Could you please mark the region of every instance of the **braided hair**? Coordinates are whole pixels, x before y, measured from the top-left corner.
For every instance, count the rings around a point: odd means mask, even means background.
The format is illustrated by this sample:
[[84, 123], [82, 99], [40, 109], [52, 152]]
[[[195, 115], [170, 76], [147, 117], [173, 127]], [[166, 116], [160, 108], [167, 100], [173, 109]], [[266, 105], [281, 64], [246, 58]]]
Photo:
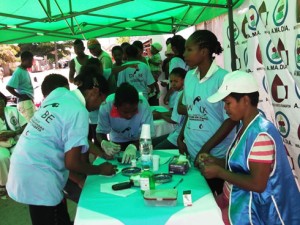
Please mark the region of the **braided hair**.
[[175, 48], [177, 52], [176, 51], [176, 56], [182, 58], [184, 61], [183, 53], [184, 55], [185, 49], [185, 44], [186, 40], [180, 35], [174, 35], [170, 41], [170, 43], [173, 49], [174, 48]]
[[194, 32], [189, 38], [191, 40], [199, 46], [199, 48], [206, 48], [209, 50], [209, 54], [212, 59], [216, 58], [212, 55], [215, 54], [217, 54], [218, 55], [222, 53], [223, 49], [215, 34], [208, 30], [198, 30]]

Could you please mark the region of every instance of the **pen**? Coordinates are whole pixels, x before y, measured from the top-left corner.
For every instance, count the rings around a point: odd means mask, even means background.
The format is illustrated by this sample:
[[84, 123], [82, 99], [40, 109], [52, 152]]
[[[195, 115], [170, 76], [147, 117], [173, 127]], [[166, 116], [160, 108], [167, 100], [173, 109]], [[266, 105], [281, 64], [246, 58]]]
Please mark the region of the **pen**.
[[174, 189], [176, 189], [179, 184], [183, 181], [183, 178], [181, 178], [178, 182], [173, 188]]

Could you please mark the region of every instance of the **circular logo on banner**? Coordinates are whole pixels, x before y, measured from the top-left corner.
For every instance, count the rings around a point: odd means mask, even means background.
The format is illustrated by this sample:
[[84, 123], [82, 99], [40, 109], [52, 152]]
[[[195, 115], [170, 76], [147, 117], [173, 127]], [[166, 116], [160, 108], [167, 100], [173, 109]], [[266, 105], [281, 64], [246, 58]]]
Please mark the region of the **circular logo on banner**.
[[17, 118], [14, 116], [13, 115], [10, 119], [10, 123], [14, 126], [16, 126], [18, 121], [17, 122]]
[[247, 69], [248, 63], [248, 50], [249, 49], [245, 48], [243, 56], [244, 56], [244, 62]]
[[273, 19], [274, 23], [276, 26], [280, 26], [284, 23], [288, 13], [288, 0], [278, 0], [274, 9], [273, 14]]
[[254, 5], [250, 5], [249, 8], [249, 12], [248, 27], [251, 30], [256, 30], [257, 28], [257, 26], [259, 22], [259, 15], [257, 10], [255, 6]]
[[281, 79], [280, 79], [279, 75], [276, 74], [271, 85], [271, 94], [275, 102], [280, 103], [286, 99], [288, 98], [288, 85], [285, 85]]
[[299, 33], [296, 37], [295, 46], [295, 58], [296, 66], [300, 71], [300, 35]]
[[262, 56], [260, 46], [258, 43], [256, 50], [256, 57], [257, 61], [261, 64], [263, 64], [262, 60]]
[[266, 54], [269, 61], [273, 64], [281, 64], [282, 62], [281, 56], [280, 55], [276, 48], [277, 47], [271, 46], [272, 42], [271, 40], [270, 40], [267, 45], [266, 50]]
[[268, 93], [269, 93], [268, 87], [267, 83], [266, 76], [264, 76], [262, 81], [263, 87], [267, 94]]
[[296, 83], [295, 84], [295, 92], [298, 98], [300, 99], [300, 96], [299, 89]]
[[277, 123], [279, 131], [282, 137], [285, 138], [289, 135], [290, 129], [290, 124], [288, 119], [286, 115], [280, 111], [278, 111], [275, 115], [275, 119]]
[[[234, 37], [234, 41], [236, 41], [237, 40], [239, 36], [239, 32], [240, 32], [236, 23], [234, 21], [233, 23]], [[230, 40], [229, 29], [229, 25], [227, 28], [227, 35], [229, 42]]]

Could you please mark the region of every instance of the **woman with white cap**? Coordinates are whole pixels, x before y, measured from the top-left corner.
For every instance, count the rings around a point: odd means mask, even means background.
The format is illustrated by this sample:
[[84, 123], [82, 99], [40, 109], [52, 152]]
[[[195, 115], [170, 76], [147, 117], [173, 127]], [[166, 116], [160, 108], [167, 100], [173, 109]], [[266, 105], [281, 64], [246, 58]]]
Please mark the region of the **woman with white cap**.
[[225, 104], [225, 110], [232, 120], [237, 121], [241, 121], [241, 126], [236, 136], [227, 153], [226, 160], [222, 160], [205, 153], [199, 155], [198, 162], [201, 173], [207, 178], [219, 178], [225, 180], [223, 192], [217, 199], [218, 204], [222, 210], [225, 224], [235, 224], [239, 225], [250, 224], [286, 224], [293, 225], [300, 224], [300, 195], [291, 169], [289, 164], [284, 146], [280, 135], [274, 124], [265, 118], [259, 112], [257, 106], [259, 98], [259, 89], [255, 78], [250, 74], [240, 71], [235, 71], [225, 76], [224, 81], [216, 93], [207, 99], [213, 104], [223, 100]]

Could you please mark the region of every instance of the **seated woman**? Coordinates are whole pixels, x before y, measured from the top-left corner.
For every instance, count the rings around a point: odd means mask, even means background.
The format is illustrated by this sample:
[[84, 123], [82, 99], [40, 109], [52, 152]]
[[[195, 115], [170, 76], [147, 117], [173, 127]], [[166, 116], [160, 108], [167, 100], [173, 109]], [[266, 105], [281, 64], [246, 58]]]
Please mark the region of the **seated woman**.
[[223, 219], [226, 225], [231, 224], [245, 225], [246, 224], [283, 224], [296, 225], [300, 224], [300, 195], [291, 169], [288, 161], [285, 148], [281, 137], [276, 127], [259, 113], [257, 106], [259, 98], [258, 86], [254, 77], [250, 74], [240, 71], [235, 71], [227, 75], [224, 79], [222, 84], [216, 93], [207, 99], [210, 103], [215, 103], [222, 100], [225, 102], [225, 110], [233, 121], [241, 121], [241, 126], [236, 136], [227, 153], [226, 161], [212, 156], [205, 153], [200, 154], [196, 160], [202, 174], [207, 178], [219, 178], [225, 180], [223, 193], [217, 197], [217, 202], [222, 211]]
[[[140, 94], [137, 91], [133, 86], [125, 82], [124, 81], [117, 89], [115, 94], [112, 94], [107, 97], [105, 102], [102, 103], [99, 112], [98, 123], [96, 131], [98, 140], [101, 145], [102, 150], [108, 155], [112, 157], [120, 151], [124, 151], [122, 163], [130, 163], [131, 159], [135, 159], [141, 132], [141, 128], [143, 124], [150, 124], [152, 138], [155, 134], [153, 119], [150, 107], [147, 100]], [[107, 136], [109, 134], [110, 141], [108, 141]]]
[[5, 186], [7, 181], [8, 173], [10, 162], [10, 156], [13, 151], [15, 145], [17, 141], [19, 135], [21, 134], [27, 123], [25, 118], [20, 114], [16, 107], [6, 106], [7, 102], [6, 96], [0, 92], [0, 197], [6, 194]]

